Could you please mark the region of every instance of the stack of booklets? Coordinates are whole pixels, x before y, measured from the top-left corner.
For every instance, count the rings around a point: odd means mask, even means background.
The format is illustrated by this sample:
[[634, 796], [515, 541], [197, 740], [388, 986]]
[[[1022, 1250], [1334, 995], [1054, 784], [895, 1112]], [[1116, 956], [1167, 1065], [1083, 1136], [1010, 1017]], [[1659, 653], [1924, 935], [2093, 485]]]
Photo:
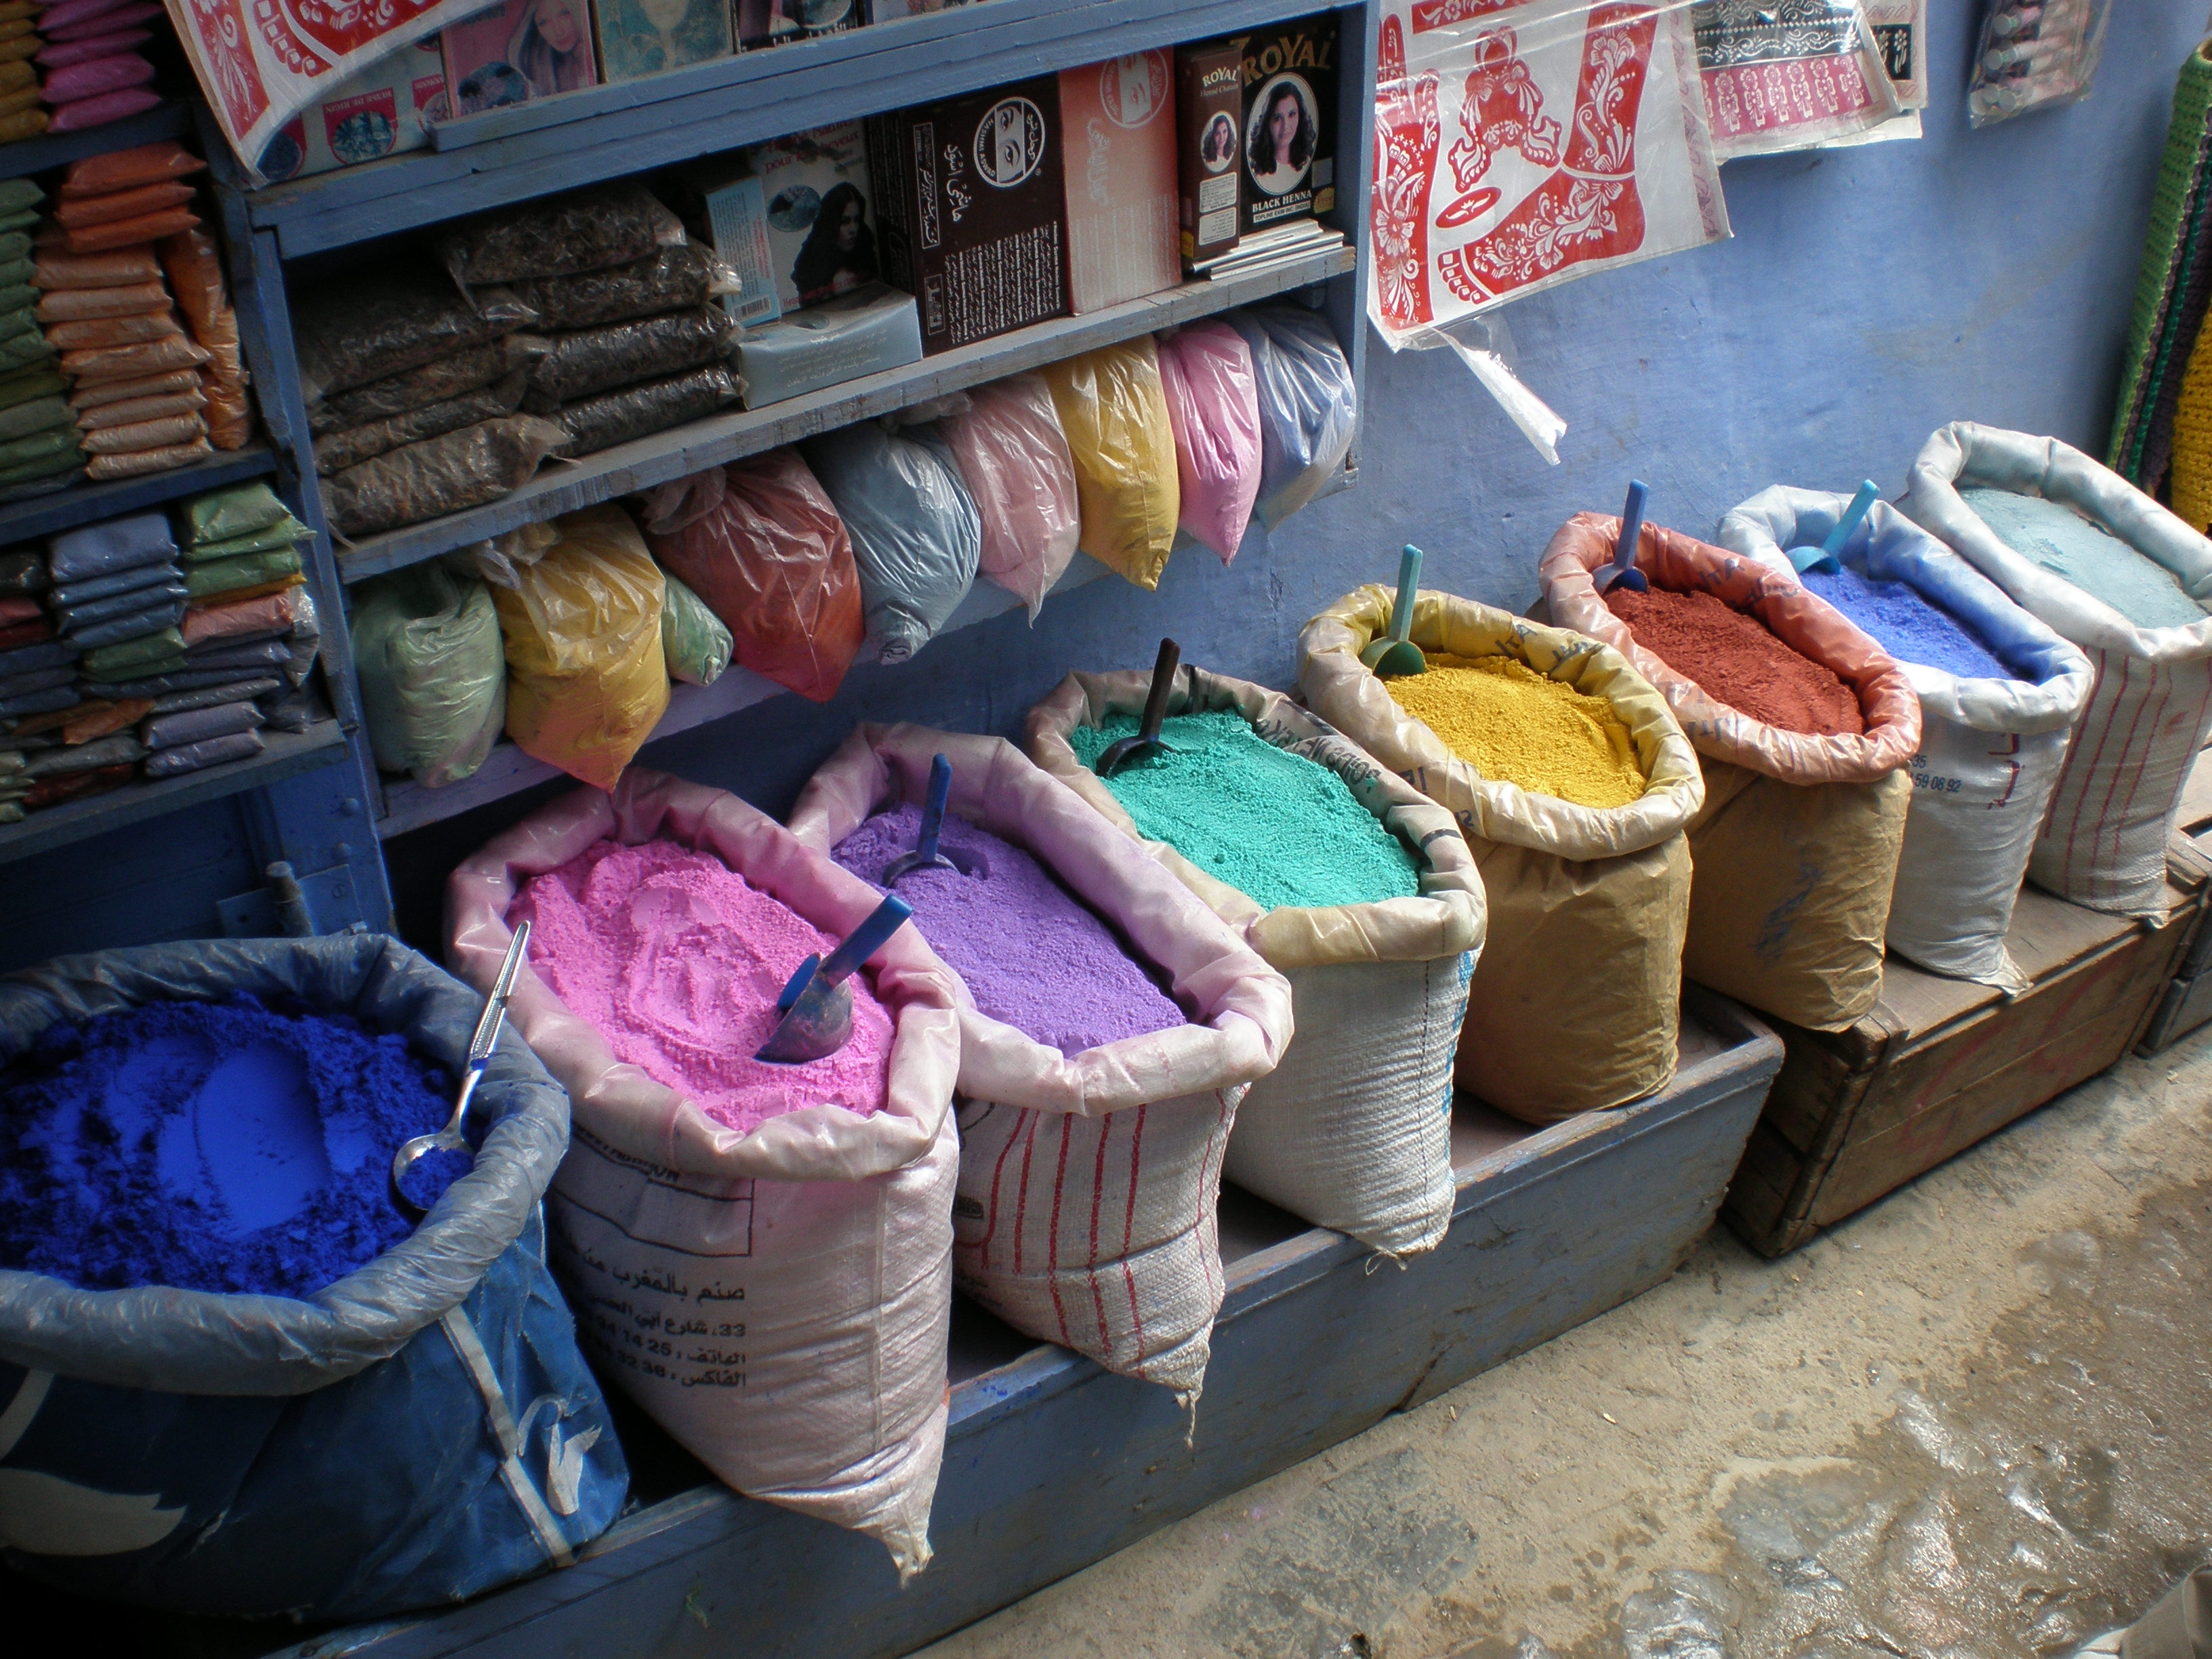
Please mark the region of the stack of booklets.
[[1311, 218], [1304, 218], [1241, 237], [1230, 251], [1209, 259], [1194, 263], [1188, 268], [1190, 279], [1213, 281], [1252, 275], [1303, 260], [1328, 249], [1346, 246], [1347, 240], [1344, 233]]

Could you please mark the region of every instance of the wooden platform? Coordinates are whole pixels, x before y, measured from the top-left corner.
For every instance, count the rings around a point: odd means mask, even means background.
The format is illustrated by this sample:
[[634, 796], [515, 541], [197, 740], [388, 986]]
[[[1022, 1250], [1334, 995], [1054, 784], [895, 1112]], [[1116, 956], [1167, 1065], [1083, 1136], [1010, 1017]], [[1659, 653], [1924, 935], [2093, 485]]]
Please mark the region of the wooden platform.
[[[950, 1437], [932, 1525], [937, 1560], [902, 1593], [882, 1547], [852, 1534], [728, 1493], [633, 1410], [621, 1415], [641, 1505], [574, 1565], [429, 1620], [316, 1635], [279, 1649], [273, 1632], [210, 1621], [171, 1621], [102, 1608], [95, 1623], [147, 1651], [286, 1658], [658, 1659], [883, 1659], [908, 1652], [1622, 1303], [1668, 1277], [1711, 1222], [1784, 1051], [1771, 1032], [1729, 1002], [1693, 992], [1676, 1082], [1650, 1100], [1536, 1131], [1463, 1100], [1454, 1123], [1459, 1201], [1444, 1245], [1400, 1270], [1352, 1243], [1230, 1188], [1220, 1209], [1228, 1288], [1192, 1443], [1169, 1395], [1017, 1334], [956, 1297]], [[79, 1607], [14, 1578], [0, 1580], [0, 1619], [34, 1629]]]
[[[2182, 950], [2176, 970], [2138, 1046], [2139, 1053], [2155, 1054], [2212, 1021], [2212, 923], [2201, 908], [2195, 933]], [[2212, 747], [2201, 751], [2182, 796], [2167, 855], [2169, 881], [2184, 887], [2202, 887], [2212, 882]]]
[[1881, 999], [1868, 1017], [1841, 1034], [1814, 1031], [1773, 1021], [1788, 1052], [1723, 1212], [1732, 1228], [1764, 1255], [1781, 1255], [2119, 1060], [2138, 1042], [2196, 929], [2204, 892], [2170, 889], [2175, 913], [2162, 930], [2066, 903], [2031, 887], [2023, 889], [2006, 944], [2016, 963], [2035, 981], [2032, 989], [2009, 1000], [1996, 989], [1925, 973], [1893, 956], [1886, 963]]

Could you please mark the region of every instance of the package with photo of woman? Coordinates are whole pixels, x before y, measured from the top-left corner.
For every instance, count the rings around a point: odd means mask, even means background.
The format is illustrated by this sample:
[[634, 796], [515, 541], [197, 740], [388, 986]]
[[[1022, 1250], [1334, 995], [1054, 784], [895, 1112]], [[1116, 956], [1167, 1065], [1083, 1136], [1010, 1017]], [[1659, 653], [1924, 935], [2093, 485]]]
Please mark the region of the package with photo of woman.
[[731, 10], [726, 0], [597, 0], [599, 56], [605, 80], [611, 84], [730, 55], [734, 50]]
[[[855, 27], [870, 20], [866, 0], [732, 0], [736, 30], [739, 49], [750, 50], [805, 40]], [[896, 15], [907, 15], [902, 5]]]
[[460, 117], [597, 84], [599, 78], [592, 33], [589, 0], [506, 0], [446, 27], [442, 32], [447, 95], [453, 115]]
[[1244, 118], [1242, 140], [1244, 175], [1239, 228], [1245, 234], [1334, 210], [1338, 21], [1334, 13], [1327, 13], [1253, 34], [1243, 40]]
[[876, 279], [879, 274], [873, 206], [862, 127], [851, 121], [773, 141], [750, 152], [748, 158], [761, 183], [779, 298], [785, 311], [837, 297]]

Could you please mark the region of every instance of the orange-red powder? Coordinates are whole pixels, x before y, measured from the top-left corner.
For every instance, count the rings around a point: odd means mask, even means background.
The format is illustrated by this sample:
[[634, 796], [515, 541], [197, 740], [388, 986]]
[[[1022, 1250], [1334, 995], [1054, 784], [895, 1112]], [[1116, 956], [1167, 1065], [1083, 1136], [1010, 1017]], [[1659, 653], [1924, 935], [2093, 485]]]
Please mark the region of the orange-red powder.
[[1655, 586], [1639, 594], [1616, 586], [1604, 595], [1607, 606], [1630, 629], [1638, 642], [1718, 701], [1757, 720], [1789, 731], [1813, 736], [1859, 736], [1866, 729], [1856, 690], [1828, 667], [1808, 659], [1770, 631], [1758, 617], [1735, 610], [1709, 592], [1679, 592]]

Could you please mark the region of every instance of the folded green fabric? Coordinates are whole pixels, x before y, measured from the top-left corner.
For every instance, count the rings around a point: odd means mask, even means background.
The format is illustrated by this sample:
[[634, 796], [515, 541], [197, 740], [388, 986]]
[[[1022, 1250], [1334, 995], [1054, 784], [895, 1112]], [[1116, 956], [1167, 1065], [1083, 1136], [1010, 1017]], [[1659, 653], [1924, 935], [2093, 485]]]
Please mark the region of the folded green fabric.
[[11, 369], [27, 367], [49, 361], [58, 356], [56, 349], [47, 343], [42, 333], [34, 329], [31, 331], [0, 340], [0, 369]]
[[56, 453], [0, 469], [0, 488], [28, 485], [83, 466], [82, 457], [72, 441], [67, 447]]
[[9, 339], [27, 333], [40, 333], [40, 326], [33, 307], [12, 311], [0, 310], [0, 339]]
[[28, 260], [33, 258], [31, 237], [20, 231], [11, 231], [0, 234], [0, 261]]
[[0, 213], [12, 214], [35, 207], [46, 199], [46, 192], [29, 177], [20, 177], [0, 182]]
[[44, 366], [35, 366], [0, 375], [0, 410], [34, 399], [67, 393], [70, 386], [56, 369]]
[[295, 550], [288, 548], [283, 550], [249, 555], [187, 566], [185, 579], [189, 595], [192, 599], [201, 599], [272, 581], [299, 572], [301, 564]]
[[182, 504], [186, 540], [191, 546], [219, 543], [285, 523], [297, 523], [268, 483], [258, 481], [198, 495]]
[[11, 213], [0, 214], [0, 232], [21, 232], [38, 223], [39, 216], [35, 211], [21, 211]]
[[35, 262], [28, 258], [16, 257], [0, 260], [0, 284], [9, 287], [27, 285], [34, 286]]
[[73, 428], [73, 416], [64, 398], [58, 395], [0, 407], [0, 441], [15, 440], [58, 427]]
[[220, 541], [191, 544], [183, 550], [183, 556], [189, 562], [199, 562], [289, 548], [313, 535], [307, 527], [287, 513], [279, 523]]
[[181, 667], [185, 659], [185, 644], [179, 629], [173, 624], [158, 631], [94, 648], [79, 659], [80, 672], [85, 678], [97, 679], [122, 679], [143, 678], [174, 669], [149, 667], [146, 665], [174, 661], [174, 667]]
[[0, 312], [10, 312], [27, 308], [34, 311], [42, 298], [41, 291], [27, 282], [8, 283], [0, 276]]
[[28, 435], [0, 442], [0, 472], [53, 456], [65, 454], [74, 457], [78, 450], [77, 434], [72, 424], [33, 432]]
[[81, 463], [72, 459], [63, 471], [9, 484], [0, 484], [0, 503], [30, 498], [52, 493], [71, 487], [83, 480], [83, 471]]

